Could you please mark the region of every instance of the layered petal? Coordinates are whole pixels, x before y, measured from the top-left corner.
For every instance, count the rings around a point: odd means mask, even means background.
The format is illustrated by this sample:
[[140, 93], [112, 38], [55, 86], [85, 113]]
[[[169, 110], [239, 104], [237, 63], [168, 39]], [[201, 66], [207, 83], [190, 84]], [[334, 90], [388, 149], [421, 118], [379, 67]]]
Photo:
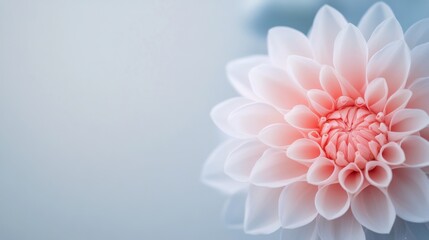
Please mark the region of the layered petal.
[[320, 83], [323, 90], [330, 94], [330, 95], [333, 99], [337, 99], [343, 95], [345, 95], [339, 79], [333, 68], [328, 66], [323, 66], [320, 71]]
[[312, 89], [307, 92], [307, 96], [309, 100], [309, 102], [311, 106], [318, 114], [322, 116], [327, 114], [328, 113], [333, 111], [335, 107], [335, 103], [333, 98], [326, 92], [318, 89]]
[[419, 21], [415, 23], [406, 31], [405, 35], [405, 39], [410, 49], [412, 49], [422, 44], [429, 42], [429, 18], [427, 18]]
[[296, 228], [292, 229], [282, 229], [281, 236], [280, 240], [292, 240], [299, 239], [312, 240], [316, 240], [320, 238], [318, 238], [317, 227], [317, 220], [313, 220], [312, 222], [301, 227]]
[[302, 138], [304, 139], [299, 139], [292, 143], [287, 149], [286, 153], [288, 157], [296, 161], [301, 162], [306, 164], [314, 161], [323, 155], [323, 152], [318, 143], [313, 141], [313, 140]]
[[403, 109], [395, 112], [393, 115], [390, 123], [388, 135], [390, 140], [399, 140], [406, 136], [407, 136], [419, 131], [424, 128], [428, 125], [429, 121], [428, 115], [423, 110], [417, 109]]
[[419, 136], [413, 135], [412, 135], [403, 139], [400, 144], [403, 151], [405, 155], [405, 160], [404, 165], [410, 167], [425, 167], [429, 166], [429, 142], [425, 139]]
[[303, 88], [308, 89], [321, 89], [319, 78], [320, 71], [321, 67], [320, 64], [312, 59], [299, 56], [290, 56], [287, 61], [288, 70], [294, 78]]
[[411, 62], [410, 71], [407, 82], [407, 86], [410, 86], [412, 83], [421, 78], [429, 77], [429, 68], [428, 68], [426, 63], [428, 58], [429, 58], [429, 42], [420, 45], [411, 50]]
[[376, 187], [382, 188], [387, 187], [390, 183], [392, 179], [392, 171], [390, 167], [385, 163], [380, 161], [368, 161], [366, 164], [364, 174], [367, 181], [372, 185]]
[[259, 134], [259, 139], [265, 144], [271, 147], [276, 148], [285, 148], [289, 145], [296, 140], [305, 137], [299, 130], [292, 126], [286, 123], [280, 123], [278, 124], [272, 124], [261, 130]]
[[377, 157], [376, 157], [378, 161], [391, 165], [395, 166], [404, 163], [405, 159], [405, 155], [402, 149], [398, 143], [394, 142], [390, 142], [382, 146]]
[[319, 117], [308, 108], [307, 106], [303, 105], [298, 105], [294, 107], [285, 115], [285, 120], [292, 126], [299, 129], [308, 131], [310, 130], [314, 130], [318, 128], [319, 121]]
[[332, 220], [340, 217], [346, 213], [350, 206], [350, 202], [351, 202], [349, 194], [338, 184], [330, 184], [332, 185], [327, 185], [319, 189], [315, 197], [315, 205], [320, 215], [324, 217], [329, 220]]
[[402, 28], [399, 22], [393, 17], [385, 20], [377, 26], [368, 41], [368, 45], [369, 57], [373, 56], [377, 52], [390, 43], [397, 40], [402, 40], [404, 36], [403, 33]]
[[245, 204], [247, 196], [247, 188], [244, 188], [244, 189], [235, 193], [231, 195], [225, 203], [222, 213], [224, 220], [224, 221], [228, 227], [238, 229], [243, 227], [245, 208]]
[[312, 164], [308, 170], [307, 177], [307, 179], [308, 183], [316, 185], [324, 185], [333, 183], [337, 179], [339, 170], [339, 168], [333, 161], [328, 159], [324, 157], [320, 157]]
[[365, 234], [361, 225], [356, 220], [350, 211], [349, 211], [341, 217], [333, 220], [328, 220], [321, 218], [318, 224], [318, 228], [319, 236], [321, 240], [342, 240], [346, 239], [353, 240], [365, 240]]
[[372, 34], [379, 24], [380, 24], [387, 19], [394, 17], [394, 15], [392, 11], [388, 5], [382, 2], [378, 2], [369, 8], [360, 21], [358, 25], [359, 28], [362, 33], [366, 39], [369, 39]]
[[361, 187], [363, 183], [364, 179], [363, 174], [356, 164], [354, 163], [350, 163], [339, 172], [338, 178], [339, 182], [344, 189], [348, 192], [353, 194], [357, 192]]
[[412, 95], [407, 106], [407, 107], [412, 108], [421, 109], [426, 111], [426, 113], [429, 113], [429, 103], [428, 105], [429, 99], [429, 77], [427, 78], [423, 78], [416, 81], [408, 88], [412, 91]]
[[408, 89], [401, 89], [399, 90], [389, 97], [384, 108], [385, 119], [387, 123], [390, 123], [391, 118], [395, 112], [402, 109], [406, 107], [412, 95], [412, 92]]
[[365, 102], [368, 108], [374, 112], [376, 113], [381, 112], [382, 112], [387, 100], [388, 92], [388, 87], [385, 79], [383, 78], [377, 78], [369, 83], [365, 91], [364, 98], [365, 96]]

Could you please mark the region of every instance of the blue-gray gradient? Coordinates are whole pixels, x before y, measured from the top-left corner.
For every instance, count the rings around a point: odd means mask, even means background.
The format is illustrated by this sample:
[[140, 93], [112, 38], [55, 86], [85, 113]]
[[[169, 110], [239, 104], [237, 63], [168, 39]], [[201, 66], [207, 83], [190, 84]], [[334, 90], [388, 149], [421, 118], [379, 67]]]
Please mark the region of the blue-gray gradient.
[[[246, 236], [239, 231], [226, 229], [221, 219], [221, 210], [225, 197], [200, 182], [200, 173], [204, 160], [222, 137], [209, 118], [210, 108], [222, 100], [235, 95], [224, 74], [224, 65], [229, 60], [252, 53], [263, 53], [265, 48], [263, 41], [246, 28], [252, 21], [243, 1], [218, 0], [214, 1], [182, 0], [143, 1], [133, 0], [0, 0], [0, 240], [159, 240], [180, 239], [199, 240], [278, 239], [278, 236]], [[304, 23], [310, 21], [316, 8], [312, 4], [305, 8], [299, 5], [299, 14], [307, 13]], [[407, 12], [396, 3], [394, 9], [415, 18], [416, 14]], [[416, 1], [427, 7], [426, 2]]]

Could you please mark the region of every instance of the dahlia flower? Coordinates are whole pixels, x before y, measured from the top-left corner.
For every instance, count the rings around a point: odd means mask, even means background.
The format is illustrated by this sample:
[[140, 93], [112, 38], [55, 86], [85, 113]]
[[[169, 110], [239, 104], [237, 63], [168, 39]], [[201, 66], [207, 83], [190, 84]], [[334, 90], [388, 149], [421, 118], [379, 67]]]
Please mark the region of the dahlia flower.
[[[230, 224], [243, 227], [245, 232], [252, 234], [268, 234], [282, 228], [287, 239], [353, 239], [360, 240], [365, 239], [364, 229], [377, 233], [389, 233], [397, 217], [405, 221], [420, 223], [429, 221], [429, 181], [426, 174], [429, 163], [429, 65], [429, 19], [417, 22], [404, 33], [390, 8], [385, 3], [376, 3], [365, 14], [357, 26], [350, 23], [336, 10], [328, 6], [322, 7], [318, 12], [308, 36], [289, 27], [274, 27], [268, 33], [268, 56], [252, 56], [231, 62], [227, 67], [227, 74], [232, 85], [241, 96], [227, 100], [214, 107], [211, 113], [212, 118], [217, 127], [232, 138], [217, 148], [208, 159], [203, 170], [203, 182], [232, 195], [225, 213], [231, 215]], [[244, 214], [242, 220], [237, 214]]]

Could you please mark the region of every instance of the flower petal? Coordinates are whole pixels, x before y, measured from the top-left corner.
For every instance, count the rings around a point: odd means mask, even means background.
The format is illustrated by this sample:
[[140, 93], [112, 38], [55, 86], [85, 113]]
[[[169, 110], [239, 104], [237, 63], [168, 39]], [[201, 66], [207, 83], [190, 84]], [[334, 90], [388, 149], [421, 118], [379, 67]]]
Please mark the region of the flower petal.
[[361, 171], [355, 163], [350, 163], [340, 171], [338, 176], [339, 178], [339, 182], [344, 189], [348, 192], [353, 194], [357, 192], [361, 187], [363, 183], [364, 178], [362, 173]]
[[350, 206], [350, 197], [348, 193], [338, 184], [330, 184], [332, 185], [327, 185], [319, 189], [315, 197], [315, 205], [320, 215], [324, 217], [329, 220], [332, 220], [340, 217], [346, 213]]
[[318, 214], [314, 202], [315, 196], [317, 192], [317, 187], [309, 184], [305, 182], [297, 182], [284, 188], [280, 196], [279, 203], [279, 211], [280, 221], [283, 228], [295, 228], [303, 226], [311, 222], [315, 219]]
[[315, 185], [324, 185], [333, 183], [337, 178], [339, 170], [337, 165], [331, 160], [328, 159], [324, 157], [320, 157], [312, 164], [308, 170], [307, 177], [308, 184], [309, 183]]
[[297, 239], [312, 240], [317, 240], [319, 239], [317, 235], [317, 229], [316, 225], [317, 220], [312, 221], [312, 222], [301, 227], [296, 228], [292, 229], [287, 229], [283, 228], [281, 231], [281, 240], [293, 240]]
[[279, 150], [273, 150], [269, 151], [266, 151], [256, 164], [251, 174], [250, 181], [252, 183], [259, 186], [271, 187], [272, 188], [281, 187], [299, 181], [305, 180], [305, 176], [307, 172], [308, 168], [304, 165], [292, 160], [286, 156], [286, 152]]
[[241, 182], [248, 182], [251, 172], [255, 164], [258, 160], [263, 154], [268, 147], [257, 140], [251, 140], [243, 143], [233, 150], [231, 152], [228, 156], [226, 162], [225, 160], [225, 165], [224, 170], [226, 174], [235, 180]]
[[356, 221], [354, 217], [350, 211], [349, 211], [341, 217], [333, 220], [327, 220], [320, 217], [318, 224], [318, 229], [319, 235], [321, 240], [342, 240], [346, 239], [351, 240], [365, 240], [365, 234], [361, 225]]
[[396, 141], [401, 139], [404, 137], [412, 134], [419, 131], [427, 126], [429, 122], [428, 114], [424, 111], [419, 109], [401, 109], [403, 110], [396, 111], [393, 115], [390, 123], [388, 135], [389, 139]]
[[307, 92], [307, 96], [312, 107], [312, 108], [322, 116], [334, 110], [335, 106], [334, 100], [332, 98], [327, 92], [317, 89], [312, 89]]
[[231, 195], [225, 203], [224, 206], [222, 213], [224, 220], [224, 221], [228, 227], [238, 229], [243, 227], [245, 208], [245, 204], [247, 196], [247, 188], [243, 189], [245, 190], [239, 191]]
[[280, 224], [278, 214], [279, 197], [282, 189], [276, 189], [253, 186], [251, 185], [249, 188], [248, 196], [246, 202], [244, 221], [244, 231], [249, 234], [269, 234], [275, 231], [280, 228]]
[[340, 83], [339, 79], [333, 68], [328, 66], [323, 66], [320, 71], [320, 81], [322, 89], [329, 93], [333, 99], [337, 99], [341, 96], [346, 94], [344, 93], [343, 92], [342, 87]]
[[353, 25], [349, 24], [348, 26], [339, 33], [335, 41], [334, 53], [333, 60], [334, 65], [337, 70], [345, 79], [349, 81], [356, 90], [361, 91], [366, 83], [366, 67], [368, 56], [368, 52], [365, 38], [364, 38], [359, 30]]
[[268, 52], [271, 59], [277, 66], [282, 67], [287, 67], [286, 63], [287, 59], [290, 55], [297, 55], [312, 58], [313, 55], [309, 40], [307, 38], [304, 34], [294, 29], [287, 27], [274, 27], [269, 30], [268, 35]]
[[229, 123], [237, 132], [249, 135], [258, 135], [260, 131], [265, 127], [272, 124], [276, 123], [280, 123], [284, 122], [282, 114], [272, 107], [266, 104], [260, 103], [251, 103], [235, 110], [229, 115], [228, 120]]
[[394, 15], [392, 11], [388, 5], [382, 2], [378, 2], [371, 6], [364, 15], [360, 21], [358, 25], [359, 28], [362, 33], [366, 39], [369, 39], [371, 35], [378, 25], [383, 22], [383, 21], [392, 17], [394, 17]]
[[394, 113], [398, 110], [405, 108], [412, 95], [411, 91], [407, 89], [401, 89], [399, 90], [389, 97], [384, 108], [385, 118], [386, 123], [390, 123], [390, 121]]
[[308, 89], [321, 89], [319, 78], [321, 65], [312, 59], [299, 56], [290, 56], [287, 61], [287, 68], [293, 77], [303, 88]]
[[249, 72], [252, 68], [261, 64], [269, 63], [269, 59], [268, 56], [262, 55], [256, 55], [248, 57], [239, 59], [229, 62], [226, 68], [227, 75], [231, 84], [237, 91], [241, 95], [250, 99], [257, 99], [257, 98], [251, 89], [249, 79]]
[[259, 139], [265, 144], [271, 147], [280, 148], [284, 148], [289, 145], [296, 140], [304, 137], [302, 133], [298, 130], [290, 125], [286, 123], [281, 123], [277, 124], [270, 125], [260, 131], [259, 135]]
[[387, 45], [379, 51], [370, 59], [368, 63], [367, 76], [369, 81], [370, 81], [376, 78], [382, 78], [386, 79], [389, 91], [389, 95], [404, 87], [407, 80], [408, 74], [410, 70], [410, 53], [406, 44], [403, 40], [399, 40], [391, 43]]
[[393, 169], [393, 179], [388, 189], [389, 195], [395, 207], [398, 216], [405, 220], [415, 222], [425, 222], [429, 221], [429, 181], [425, 173], [419, 169], [403, 168]]
[[261, 65], [251, 70], [249, 74], [251, 85], [254, 92], [261, 98], [265, 100], [269, 103], [280, 108], [285, 109], [289, 109], [296, 105], [300, 104], [304, 104], [307, 102], [305, 94], [302, 88], [292, 80], [288, 73], [279, 68], [275, 67], [271, 65], [265, 64], [266, 65]]
[[288, 157], [296, 161], [304, 163], [310, 163], [314, 161], [316, 159], [323, 155], [322, 149], [320, 148], [319, 144], [309, 139], [299, 139], [294, 142], [288, 147], [286, 152]]
[[337, 36], [341, 29], [347, 25], [347, 22], [341, 13], [329, 6], [325, 5], [318, 11], [315, 17], [311, 33], [309, 37], [314, 51], [315, 60], [322, 64], [333, 65], [333, 55], [334, 43]]
[[318, 129], [319, 119], [319, 117], [310, 110], [307, 106], [303, 105], [298, 105], [294, 107], [285, 115], [285, 120], [291, 125], [296, 128], [303, 130], [313, 130]]
[[398, 143], [394, 142], [390, 142], [382, 146], [377, 157], [376, 156], [377, 160], [385, 163], [389, 165], [393, 165], [394, 166], [402, 164], [405, 160], [405, 155]]
[[426, 62], [429, 57], [429, 43], [424, 43], [414, 48], [411, 52], [411, 63], [410, 70], [407, 82], [407, 86], [409, 86], [418, 79], [420, 78], [429, 77], [429, 69], [427, 66]]
[[247, 184], [235, 181], [225, 174], [224, 169], [224, 165], [229, 153], [239, 146], [243, 142], [238, 140], [230, 140], [225, 142], [215, 149], [211, 154], [205, 163], [203, 167], [201, 178], [203, 183], [207, 185], [217, 189], [227, 194], [231, 194], [240, 190], [244, 188]]
[[388, 92], [388, 87], [385, 79], [383, 78], [376, 78], [376, 79], [370, 82], [367, 87], [364, 94], [365, 102], [368, 108], [374, 112], [377, 113], [383, 111], [383, 109], [386, 103]]
[[385, 20], [379, 25], [376, 28], [369, 39], [368, 42], [369, 57], [373, 56], [377, 52], [382, 49], [386, 45], [397, 40], [402, 40], [404, 36], [403, 33], [402, 28], [400, 24], [394, 16], [390, 18]]
[[402, 149], [404, 152], [405, 156], [405, 160], [404, 165], [410, 167], [424, 167], [429, 166], [429, 142], [425, 139], [419, 136], [412, 135], [403, 139], [400, 144]]
[[428, 106], [429, 98], [429, 77], [427, 78], [423, 78], [416, 81], [408, 88], [412, 91], [412, 95], [407, 107], [412, 108], [421, 109], [426, 111], [426, 113], [429, 113], [429, 104]]
[[367, 161], [365, 169], [364, 174], [367, 181], [372, 185], [380, 188], [387, 187], [390, 183], [392, 179], [392, 173], [391, 169], [386, 163], [379, 161]]
[[405, 39], [410, 49], [412, 49], [421, 44], [423, 44], [429, 42], [429, 18], [427, 18], [419, 21], [413, 24], [405, 33]]
[[396, 216], [395, 209], [388, 195], [384, 192], [378, 188], [373, 186], [369, 185], [357, 194], [352, 200], [351, 207], [353, 214], [358, 221], [360, 223], [367, 228], [372, 231], [379, 233], [389, 233], [394, 223]]

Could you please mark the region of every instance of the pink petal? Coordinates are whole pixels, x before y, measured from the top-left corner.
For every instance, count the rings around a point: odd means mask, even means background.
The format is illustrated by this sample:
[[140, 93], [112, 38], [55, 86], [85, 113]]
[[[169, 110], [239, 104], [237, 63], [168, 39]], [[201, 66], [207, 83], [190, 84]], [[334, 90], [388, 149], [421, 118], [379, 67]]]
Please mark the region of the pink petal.
[[334, 65], [337, 70], [356, 90], [361, 91], [365, 85], [366, 81], [366, 67], [368, 56], [368, 52], [365, 38], [364, 38], [359, 30], [353, 25], [349, 24], [348, 26], [339, 33], [335, 41], [334, 54]]
[[269, 234], [275, 231], [280, 228], [280, 224], [278, 214], [279, 197], [282, 189], [276, 189], [253, 186], [251, 185], [249, 188], [248, 196], [246, 202], [244, 221], [244, 232], [251, 234]]
[[321, 68], [320, 75], [320, 81], [322, 89], [329, 93], [333, 99], [336, 99], [343, 95], [345, 95], [345, 93], [343, 93], [341, 85], [338, 77], [333, 68], [328, 66], [324, 66]]
[[369, 58], [389, 43], [394, 41], [403, 39], [403, 33], [402, 28], [400, 24], [394, 16], [390, 18], [385, 20], [377, 26], [368, 41]]
[[299, 181], [305, 180], [305, 176], [307, 172], [308, 167], [290, 159], [286, 155], [284, 151], [278, 150], [272, 150], [266, 152], [259, 160], [256, 164], [251, 174], [250, 180], [254, 185], [269, 187], [273, 188], [285, 186], [294, 182]]
[[407, 107], [421, 109], [426, 111], [426, 113], [429, 113], [429, 103], [428, 105], [429, 99], [429, 77], [427, 78], [423, 78], [416, 81], [408, 88], [412, 91], [412, 95], [407, 106]]
[[247, 184], [235, 181], [225, 174], [224, 169], [224, 165], [229, 153], [239, 146], [243, 142], [238, 140], [230, 140], [225, 142], [215, 149], [211, 154], [205, 163], [203, 167], [201, 178], [203, 183], [207, 185], [217, 189], [225, 193], [230, 194], [234, 193], [246, 187]]
[[312, 59], [299, 56], [290, 56], [287, 61], [288, 70], [294, 78], [303, 88], [308, 89], [321, 89], [319, 78], [320, 72], [320, 68], [321, 68], [320, 64]]
[[224, 170], [226, 174], [235, 180], [242, 182], [248, 182], [250, 174], [255, 164], [258, 160], [263, 154], [266, 149], [267, 151], [267, 146], [256, 140], [251, 140], [243, 143], [231, 152], [226, 160]]
[[307, 106], [303, 105], [298, 105], [294, 107], [285, 115], [285, 120], [291, 125], [296, 128], [303, 130], [313, 130], [318, 129], [319, 119], [319, 117], [310, 110]]
[[317, 89], [312, 89], [307, 92], [307, 96], [309, 100], [310, 104], [314, 110], [322, 116], [334, 110], [335, 106], [334, 100], [332, 98], [327, 92]]
[[425, 173], [419, 169], [403, 168], [393, 169], [393, 179], [388, 189], [389, 195], [395, 207], [398, 216], [405, 220], [413, 222], [425, 222], [429, 221], [429, 181]]
[[324, 185], [333, 183], [333, 181], [337, 179], [338, 174], [339, 170], [337, 165], [331, 160], [328, 159], [324, 157], [320, 157], [311, 165], [309, 169], [308, 168], [307, 179], [308, 183], [316, 185]]
[[286, 27], [274, 27], [269, 30], [268, 35], [268, 52], [271, 59], [277, 66], [282, 67], [287, 67], [286, 63], [287, 59], [290, 55], [297, 55], [312, 58], [313, 54], [309, 41], [306, 36], [302, 33], [294, 29]]
[[407, 89], [403, 89], [399, 90], [389, 97], [384, 108], [385, 118], [386, 123], [390, 123], [390, 121], [394, 113], [398, 110], [405, 108], [412, 95], [411, 91]]
[[403, 109], [395, 112], [392, 117], [389, 128], [390, 131], [388, 133], [389, 139], [396, 141], [401, 139], [404, 137], [412, 134], [419, 131], [424, 128], [428, 125], [429, 121], [428, 115], [423, 110], [417, 109]]
[[258, 135], [260, 131], [265, 127], [272, 124], [276, 123], [280, 123], [284, 122], [282, 114], [272, 107], [266, 104], [260, 103], [252, 103], [237, 109], [230, 114], [228, 118], [228, 122], [233, 129], [240, 133], [250, 135]]
[[407, 80], [408, 74], [410, 70], [410, 53], [406, 44], [403, 40], [399, 40], [391, 43], [387, 45], [379, 51], [375, 53], [373, 57], [369, 60], [368, 64], [367, 75], [369, 81], [370, 81], [376, 78], [385, 78], [388, 86], [389, 95], [404, 87]]
[[367, 40], [368, 39], [369, 39], [373, 32], [379, 24], [380, 24], [385, 20], [395, 16], [394, 15], [392, 11], [388, 5], [382, 2], [379, 2], [375, 4], [370, 8], [369, 8], [360, 21], [358, 26], [360, 30]]
[[340, 217], [346, 213], [350, 206], [350, 197], [348, 193], [338, 184], [334, 184], [330, 185], [327, 185], [319, 189], [316, 195], [315, 200], [315, 205], [320, 215], [324, 217], [329, 220], [332, 220]]
[[303, 226], [313, 221], [316, 217], [318, 213], [315, 207], [314, 201], [317, 191], [317, 187], [309, 184], [305, 182], [297, 182], [284, 188], [280, 196], [279, 203], [279, 211], [280, 221], [283, 228], [287, 228], [291, 229]]
[[302, 133], [298, 130], [290, 125], [286, 123], [281, 123], [277, 124], [270, 125], [260, 131], [259, 135], [259, 139], [265, 144], [271, 147], [280, 148], [284, 148], [289, 145], [296, 140], [304, 137]]
[[377, 78], [369, 83], [365, 91], [365, 92], [364, 96], [367, 107], [375, 113], [382, 112], [384, 107], [386, 103], [388, 92], [388, 87], [386, 82], [384, 78]]
[[339, 182], [344, 189], [348, 192], [353, 194], [357, 192], [361, 187], [363, 183], [364, 178], [363, 175], [361, 171], [355, 163], [350, 163], [340, 171], [338, 176], [339, 178]]
[[380, 161], [367, 161], [365, 169], [364, 174], [367, 181], [372, 185], [380, 188], [387, 187], [390, 183], [392, 179], [392, 173], [391, 169], [387, 164]]
[[405, 160], [404, 165], [410, 167], [424, 167], [429, 166], [429, 142], [425, 139], [421, 137], [413, 135], [412, 135], [403, 139], [400, 144], [402, 149], [403, 149], [405, 156]]
[[227, 120], [230, 114], [237, 109], [249, 104], [253, 102], [253, 101], [245, 98], [239, 97], [237, 98], [233, 98], [225, 101], [217, 105], [212, 109], [210, 114], [212, 119], [216, 126], [229, 136], [233, 136], [237, 138], [245, 138], [246, 136], [245, 134], [239, 133], [234, 130], [230, 125]]
[[266, 65], [261, 65], [251, 70], [249, 74], [251, 85], [254, 92], [261, 98], [265, 100], [269, 103], [280, 108], [285, 109], [289, 109], [298, 104], [304, 104], [307, 102], [305, 94], [303, 90], [299, 85], [294, 82], [286, 72], [279, 68], [270, 65], [264, 64]]
[[311, 33], [309, 37], [314, 51], [315, 60], [322, 64], [333, 65], [333, 52], [335, 39], [342, 28], [344, 28], [347, 24], [347, 22], [341, 13], [329, 6], [325, 5], [318, 12], [315, 17]]
[[370, 230], [379, 233], [389, 233], [392, 227], [396, 217], [395, 209], [389, 197], [385, 192], [381, 190], [376, 187], [369, 185], [357, 194], [353, 199], [351, 204], [351, 208], [354, 216], [359, 222], [361, 224]]
[[279, 239], [286, 240], [293, 240], [297, 239], [312, 240], [318, 240], [318, 236], [317, 229], [316, 225], [317, 219], [310, 223], [298, 228], [291, 229], [287, 229], [283, 228], [281, 231], [281, 238]]
[[405, 155], [400, 146], [395, 142], [390, 142], [382, 146], [377, 157], [376, 156], [377, 160], [385, 163], [389, 165], [393, 165], [393, 166], [402, 164], [405, 160]]
[[257, 99], [255, 95], [251, 89], [249, 79], [249, 72], [252, 68], [261, 64], [269, 63], [269, 59], [268, 56], [260, 55], [252, 56], [235, 60], [228, 63], [226, 68], [227, 74], [231, 84], [237, 91], [241, 95], [250, 99]]
[[304, 163], [310, 163], [321, 156], [323, 155], [322, 150], [319, 145], [319, 144], [309, 139], [299, 139], [294, 142], [288, 147], [286, 152], [288, 157], [296, 161]]
[[321, 217], [318, 223], [318, 229], [319, 235], [321, 240], [365, 240], [365, 234], [361, 225], [356, 221], [354, 217], [350, 211], [349, 211], [341, 217], [333, 220], [327, 220]]
[[419, 21], [415, 23], [406, 31], [405, 35], [405, 39], [410, 49], [412, 49], [421, 44], [423, 44], [429, 42], [429, 19], [427, 18]]
[[424, 43], [414, 48], [411, 52], [411, 61], [410, 70], [407, 82], [407, 86], [409, 86], [418, 79], [421, 78], [429, 77], [429, 69], [427, 66], [426, 62], [429, 57], [429, 43]]

